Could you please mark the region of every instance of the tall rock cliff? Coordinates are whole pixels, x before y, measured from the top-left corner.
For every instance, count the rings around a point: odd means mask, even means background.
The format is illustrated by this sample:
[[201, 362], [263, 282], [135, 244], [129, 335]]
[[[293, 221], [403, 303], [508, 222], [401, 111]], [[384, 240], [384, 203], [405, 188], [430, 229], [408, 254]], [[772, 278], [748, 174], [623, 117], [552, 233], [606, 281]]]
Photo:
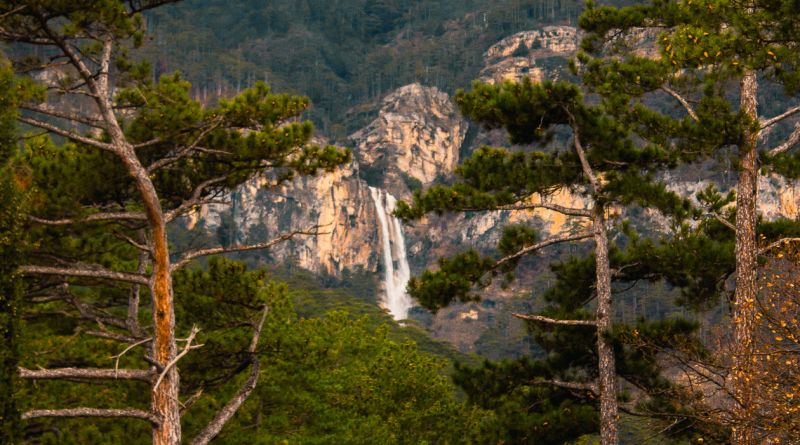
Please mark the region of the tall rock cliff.
[[[359, 269], [374, 273], [376, 282], [384, 282], [383, 295], [397, 294], [398, 276], [415, 275], [435, 264], [437, 259], [471, 247], [485, 251], [496, 245], [503, 224], [520, 222], [533, 223], [545, 236], [574, 229], [572, 220], [550, 211], [507, 211], [482, 214], [431, 216], [401, 227], [397, 221], [387, 221], [390, 198], [409, 199], [414, 190], [451, 177], [460, 157], [482, 143], [505, 145], [506, 137], [499, 132], [469, 130], [469, 124], [460, 116], [450, 96], [434, 88], [412, 83], [393, 92], [381, 101], [373, 122], [351, 135], [348, 145], [354, 149], [354, 161], [332, 173], [297, 179], [269, 192], [261, 188], [266, 179], [254, 180], [233, 194], [233, 208], [204, 210], [194, 220], [202, 219], [209, 229], [220, 226], [223, 216], [233, 222], [236, 243], [261, 241], [286, 232], [320, 226], [317, 237], [299, 237], [272, 249], [264, 255], [273, 262], [290, 261], [305, 269], [334, 276]], [[464, 351], [476, 351], [499, 358], [525, 347], [524, 325], [508, 315], [512, 310], [532, 310], [527, 300], [518, 298], [520, 293], [548, 287], [547, 261], [532, 261], [512, 291], [494, 287], [482, 304], [454, 305], [434, 315], [412, 310], [411, 316], [426, 323], [435, 337], [450, 341]], [[535, 81], [558, 78], [576, 48], [578, 37], [575, 27], [557, 26], [511, 35], [486, 51], [483, 81], [520, 80], [526, 76]], [[799, 218], [800, 183], [790, 183], [780, 178], [762, 177], [760, 187], [760, 211], [768, 218]], [[672, 173], [667, 179], [673, 190], [690, 197], [709, 184], [694, 173]], [[543, 199], [569, 207], [584, 207], [583, 199], [566, 189], [547, 197], [531, 196], [532, 201]], [[625, 43], [637, 47], [642, 54], [658, 56], [649, 43], [653, 36], [644, 32], [639, 40]], [[498, 344], [497, 338], [505, 338], [503, 346]], [[407, 257], [404, 265], [400, 253]]]
[[[234, 242], [253, 242], [271, 238], [284, 233], [319, 226], [320, 235], [314, 237], [302, 236], [276, 246], [266, 254], [271, 261], [291, 261], [301, 267], [315, 272], [338, 276], [347, 270], [361, 269], [374, 272], [382, 270], [382, 241], [375, 204], [370, 193], [370, 186], [378, 188], [399, 199], [408, 199], [413, 189], [433, 183], [436, 179], [450, 175], [456, 166], [468, 125], [459, 115], [449, 96], [435, 88], [412, 84], [397, 90], [384, 99], [376, 119], [365, 128], [351, 136], [351, 145], [355, 154], [353, 162], [330, 173], [297, 178], [275, 190], [266, 191], [264, 178], [252, 180], [233, 194], [231, 208], [205, 208], [192, 219], [202, 218], [209, 229], [220, 226], [223, 217], [230, 218], [235, 231]], [[426, 258], [417, 264], [428, 264]]]
[[433, 87], [425, 87], [415, 83], [398, 89], [384, 98], [377, 118], [363, 129], [350, 136], [363, 177], [372, 185], [381, 187], [398, 197], [407, 198], [411, 188], [430, 185], [438, 178], [450, 175], [458, 163], [460, 150], [467, 132], [468, 124], [459, 114], [449, 96]]

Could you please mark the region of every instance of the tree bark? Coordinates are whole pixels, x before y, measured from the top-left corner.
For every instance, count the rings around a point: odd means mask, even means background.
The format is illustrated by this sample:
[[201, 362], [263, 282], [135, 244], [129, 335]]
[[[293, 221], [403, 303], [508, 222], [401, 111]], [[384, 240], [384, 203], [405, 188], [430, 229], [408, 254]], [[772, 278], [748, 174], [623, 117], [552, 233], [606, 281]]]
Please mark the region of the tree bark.
[[590, 164], [581, 141], [579, 129], [573, 117], [572, 122], [574, 147], [581, 163], [584, 174], [590, 184], [594, 198], [594, 210], [592, 230], [595, 242], [596, 270], [596, 290], [597, 300], [596, 319], [597, 333], [598, 379], [597, 384], [600, 401], [600, 427], [601, 445], [618, 445], [618, 409], [615, 358], [613, 348], [610, 342], [605, 336], [611, 331], [613, 324], [611, 277], [611, 273], [608, 249], [608, 236], [606, 224], [605, 207], [600, 203], [601, 193], [601, 185]]
[[[111, 150], [119, 157], [132, 179], [141, 198], [148, 225], [153, 261], [153, 270], [149, 283], [152, 297], [154, 328], [152, 347], [152, 358], [165, 367], [174, 358], [176, 353], [174, 302], [165, 216], [155, 186], [137, 156], [134, 148], [127, 139], [113, 110], [109, 77], [114, 41], [113, 36], [107, 35], [104, 40], [99, 69], [95, 77], [69, 46], [57, 40], [62, 50], [70, 59], [85, 79], [90, 90], [93, 94], [110, 140]], [[152, 390], [151, 403], [152, 412], [161, 421], [153, 427], [153, 445], [179, 445], [181, 438], [179, 395], [179, 377], [177, 368], [172, 367], [165, 375], [160, 385]]]
[[[758, 170], [757, 150], [758, 130], [748, 128], [745, 132], [740, 148], [741, 165], [737, 189], [736, 242], [735, 252], [736, 262], [736, 286], [732, 310], [733, 316], [733, 363], [731, 381], [733, 392], [737, 399], [734, 409], [734, 419], [736, 426], [733, 432], [732, 443], [736, 445], [749, 445], [753, 443], [753, 431], [746, 421], [752, 395], [747, 380], [750, 369], [750, 359], [752, 355], [752, 343], [756, 313], [757, 281], [757, 192]], [[755, 72], [749, 69], [743, 76], [740, 86], [740, 109], [754, 122], [758, 122], [757, 107], [757, 81]]]
[[597, 335], [598, 371], [598, 386], [600, 402], [600, 433], [602, 445], [618, 445], [618, 409], [615, 359], [613, 347], [606, 336], [612, 330], [613, 322], [611, 283], [611, 273], [608, 252], [608, 238], [605, 217], [605, 210], [602, 206], [598, 206], [593, 222], [595, 238], [597, 307], [596, 312]]

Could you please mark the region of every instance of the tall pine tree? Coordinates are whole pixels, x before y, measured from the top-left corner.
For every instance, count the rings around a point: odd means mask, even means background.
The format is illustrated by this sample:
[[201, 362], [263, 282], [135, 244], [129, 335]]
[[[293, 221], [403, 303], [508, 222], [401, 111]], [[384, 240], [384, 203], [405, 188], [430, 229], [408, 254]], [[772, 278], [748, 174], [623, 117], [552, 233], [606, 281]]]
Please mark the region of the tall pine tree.
[[[678, 157], [672, 147], [635, 138], [638, 129], [608, 112], [613, 104], [588, 100], [578, 85], [565, 82], [533, 83], [527, 80], [519, 84], [505, 83], [498, 85], [475, 84], [472, 92], [459, 94], [456, 99], [464, 114], [490, 128], [502, 127], [510, 133], [510, 143], [539, 148], [516, 150], [482, 147], [457, 170], [459, 179], [453, 186], [436, 186], [415, 196], [413, 205], [400, 203], [397, 214], [408, 219], [420, 217], [429, 212], [455, 211], [544, 210], [557, 212], [577, 220], [578, 230], [541, 239], [530, 226], [507, 226], [498, 247], [502, 257], [483, 257], [473, 250], [440, 262], [438, 271], [428, 271], [408, 284], [410, 293], [429, 309], [438, 309], [456, 300], [471, 301], [480, 297], [473, 293], [473, 285], [487, 286], [494, 275], [512, 272], [522, 259], [555, 245], [593, 240], [591, 255], [583, 260], [576, 259], [553, 266], [559, 283], [544, 296], [552, 304], [543, 315], [515, 314], [533, 323], [538, 342], [551, 354], [541, 363], [522, 366], [539, 377], [528, 384], [551, 386], [563, 392], [537, 392], [540, 402], [535, 404], [549, 411], [540, 417], [542, 422], [523, 434], [532, 443], [560, 443], [586, 431], [570, 424], [568, 413], [577, 395], [578, 405], [598, 405], [600, 435], [602, 444], [618, 444], [618, 375], [646, 392], [666, 394], [671, 385], [660, 376], [655, 355], [621, 345], [615, 335], [626, 331], [624, 327], [614, 328], [612, 281], [635, 283], [641, 278], [656, 279], [663, 276], [656, 266], [654, 250], [667, 249], [649, 242], [636, 243], [636, 252], [625, 254], [620, 246], [609, 241], [609, 230], [622, 235], [623, 225], [618, 217], [609, 217], [613, 212], [632, 205], [657, 209], [679, 220], [695, 213], [689, 202], [667, 191], [664, 185], [654, 179], [656, 173], [672, 165]], [[696, 326], [676, 321], [642, 325], [632, 331], [646, 334], [653, 343], [688, 335]], [[549, 202], [548, 195], [565, 190], [582, 197], [586, 207], [570, 208]], [[640, 261], [649, 250], [651, 262], [643, 268]], [[587, 350], [587, 340], [595, 345]], [[565, 397], [573, 402], [557, 402]]]
[[[44, 1], [0, 2], [0, 37], [23, 56], [14, 59], [14, 69], [27, 77], [19, 86], [21, 112], [17, 121], [64, 141], [58, 147], [41, 138], [31, 139], [21, 161], [31, 169], [36, 204], [27, 217], [32, 224], [30, 232], [40, 243], [21, 269], [38, 302], [67, 301], [79, 317], [94, 322], [98, 327], [83, 334], [118, 341], [131, 348], [148, 347], [147, 367], [126, 369], [62, 366], [51, 369], [20, 369], [20, 378], [34, 380], [72, 379], [109, 380], [120, 379], [147, 385], [150, 390], [150, 407], [32, 409], [23, 414], [24, 419], [51, 417], [119, 417], [139, 419], [151, 425], [153, 444], [174, 445], [182, 442], [179, 368], [177, 362], [195, 348], [197, 329], [189, 329], [179, 350], [172, 276], [195, 259], [216, 254], [266, 248], [293, 236], [315, 234], [315, 227], [255, 244], [212, 247], [184, 252], [172, 252], [166, 225], [206, 204], [225, 204], [224, 194], [269, 168], [274, 185], [297, 174], [311, 174], [320, 169], [333, 169], [350, 157], [346, 150], [311, 145], [312, 125], [297, 118], [310, 105], [306, 98], [273, 93], [262, 83], [208, 109], [190, 97], [190, 85], [175, 74], [152, 81], [149, 64], [132, 62], [128, 53], [143, 41], [143, 12], [172, 1]], [[192, 441], [203, 445], [214, 438], [255, 388], [260, 364], [250, 349], [244, 369], [250, 368], [250, 376]], [[257, 347], [261, 323], [252, 323], [253, 348]], [[125, 302], [122, 314], [108, 309], [121, 299]], [[148, 298], [151, 309], [139, 311]]]
[[[771, 231], [759, 233], [758, 191], [759, 171], [763, 169], [796, 177], [797, 154], [795, 149], [800, 137], [800, 128], [796, 115], [800, 109], [791, 98], [800, 88], [800, 51], [799, 8], [794, 2], [766, 1], [737, 3], [687, 0], [683, 1], [653, 2], [622, 8], [590, 6], [582, 18], [581, 25], [590, 32], [585, 47], [594, 53], [616, 54], [618, 60], [611, 63], [595, 63], [600, 87], [614, 83], [620, 89], [633, 88], [660, 89], [684, 109], [686, 119], [696, 120], [707, 133], [725, 132], [730, 135], [705, 148], [707, 154], [735, 148], [735, 163], [739, 172], [736, 188], [735, 240], [736, 262], [736, 287], [732, 305], [733, 339], [733, 361], [729, 384], [732, 391], [732, 421], [735, 425], [733, 443], [748, 444], [758, 441], [748, 411], [752, 410], [752, 386], [747, 383], [753, 357], [752, 344], [757, 314], [758, 287], [757, 283], [758, 257], [768, 249], [758, 244], [759, 237], [776, 236]], [[659, 57], [650, 62], [623, 52], [627, 48], [621, 43], [648, 33]], [[657, 71], [659, 81], [643, 85], [637, 79]], [[674, 128], [661, 127], [667, 137], [675, 137]]]

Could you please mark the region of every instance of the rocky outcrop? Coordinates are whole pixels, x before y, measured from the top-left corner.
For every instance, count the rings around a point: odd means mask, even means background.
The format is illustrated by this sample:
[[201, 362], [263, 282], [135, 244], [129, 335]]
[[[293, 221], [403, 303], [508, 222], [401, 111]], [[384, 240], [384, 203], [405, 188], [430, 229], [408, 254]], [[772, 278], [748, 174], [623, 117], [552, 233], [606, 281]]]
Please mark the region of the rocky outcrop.
[[480, 75], [481, 80], [488, 83], [498, 83], [506, 80], [518, 82], [528, 78], [535, 82], [558, 78], [567, 58], [573, 55], [577, 49], [578, 37], [578, 32], [576, 28], [568, 26], [549, 26], [538, 30], [526, 31], [515, 34], [502, 40], [488, 49], [484, 56], [485, 66]]
[[429, 185], [439, 177], [450, 174], [458, 163], [459, 153], [467, 131], [467, 122], [461, 118], [454, 104], [448, 95], [433, 87], [425, 87], [416, 83], [401, 88], [387, 96], [382, 102], [378, 117], [366, 127], [351, 136], [357, 159], [365, 179], [373, 186], [380, 186], [399, 198], [408, 198], [410, 189], [418, 185]]
[[[193, 227], [201, 218], [209, 230], [220, 226], [223, 217], [230, 218], [235, 229], [235, 243], [258, 242], [289, 232], [319, 226], [320, 235], [299, 237], [272, 248], [268, 254], [269, 259], [277, 262], [290, 261], [307, 270], [338, 276], [347, 270], [361, 269], [376, 272], [382, 269], [382, 246], [386, 243], [382, 238], [376, 206], [370, 194], [370, 186], [377, 187], [399, 199], [409, 199], [413, 188], [431, 184], [438, 178], [452, 174], [458, 162], [459, 153], [467, 131], [467, 122], [461, 118], [448, 95], [434, 88], [413, 84], [397, 90], [383, 100], [378, 116], [371, 124], [351, 137], [356, 160], [334, 172], [311, 177], [300, 177], [274, 190], [263, 187], [268, 181], [264, 177], [250, 181], [232, 195], [232, 208], [205, 208], [190, 218], [189, 226]], [[428, 249], [419, 249], [414, 263], [420, 268], [429, 264]], [[410, 239], [426, 237], [425, 229], [409, 229]]]
[[233, 194], [231, 207], [202, 210], [205, 214], [200, 216], [208, 227], [218, 227], [223, 216], [229, 216], [233, 222], [236, 243], [253, 243], [267, 240], [291, 231], [306, 230], [318, 227], [317, 236], [299, 236], [273, 247], [266, 254], [272, 262], [292, 262], [301, 267], [319, 273], [324, 273], [336, 276], [345, 270], [360, 268], [370, 271], [377, 271], [380, 259], [379, 236], [376, 221], [376, 210], [371, 200], [368, 185], [357, 176], [357, 164], [353, 163], [332, 172], [310, 177], [300, 177], [274, 190], [263, 188], [267, 180], [263, 178], [251, 180]]
[[567, 26], [546, 26], [541, 29], [521, 32], [508, 37], [489, 48], [485, 54], [486, 60], [490, 61], [512, 57], [519, 51], [527, 51], [531, 56], [538, 57], [550, 55], [561, 55], [574, 53], [577, 49], [578, 37], [578, 32], [575, 27]]

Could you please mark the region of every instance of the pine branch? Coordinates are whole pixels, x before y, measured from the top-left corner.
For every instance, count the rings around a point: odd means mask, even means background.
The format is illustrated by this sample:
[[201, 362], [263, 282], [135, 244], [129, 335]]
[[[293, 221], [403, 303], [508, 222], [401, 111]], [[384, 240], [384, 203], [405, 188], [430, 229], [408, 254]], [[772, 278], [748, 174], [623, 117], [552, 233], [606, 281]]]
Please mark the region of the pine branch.
[[39, 224], [56, 226], [63, 225], [71, 225], [80, 223], [91, 222], [121, 221], [125, 220], [142, 221], [147, 221], [145, 213], [135, 212], [109, 212], [107, 213], [96, 213], [83, 218], [77, 218], [71, 219], [69, 218], [54, 220], [45, 219], [30, 215], [28, 217], [29, 220], [35, 223]]
[[221, 247], [202, 249], [185, 253], [181, 258], [172, 265], [171, 270], [174, 271], [186, 266], [194, 259], [201, 257], [219, 254], [258, 250], [269, 248], [277, 244], [291, 239], [299, 235], [315, 236], [323, 233], [318, 231], [321, 226], [315, 226], [308, 230], [302, 230], [290, 232], [268, 241], [261, 243], [241, 246]]
[[29, 265], [21, 266], [19, 270], [24, 274], [33, 275], [52, 275], [93, 278], [104, 279], [123, 282], [148, 285], [150, 280], [145, 276], [137, 274], [118, 272], [102, 268], [63, 268]]
[[774, 117], [768, 119], [764, 119], [760, 121], [760, 129], [763, 130], [799, 112], [800, 112], [800, 106], [796, 106], [788, 110], [781, 114]]
[[114, 152], [114, 147], [110, 144], [106, 143], [87, 137], [78, 134], [73, 132], [39, 120], [23, 116], [18, 116], [17, 120], [23, 123], [46, 130], [54, 134], [64, 137], [73, 141], [88, 145], [102, 150]]
[[586, 231], [578, 233], [578, 234], [554, 238], [526, 247], [511, 255], [505, 257], [496, 262], [492, 269], [496, 269], [505, 264], [518, 259], [533, 252], [549, 246], [566, 242], [577, 241], [590, 238], [594, 235], [592, 232]]
[[103, 129], [105, 128], [105, 122], [100, 119], [93, 118], [88, 116], [82, 115], [75, 113], [71, 113], [59, 110], [47, 104], [21, 103], [18, 108], [61, 119], [67, 120], [72, 122], [86, 125], [94, 128]]
[[250, 354], [252, 362], [252, 367], [250, 375], [243, 385], [221, 410], [219, 410], [212, 420], [198, 435], [191, 443], [191, 445], [206, 445], [217, 436], [225, 425], [235, 414], [256, 387], [258, 381], [260, 366], [256, 353], [257, 345], [267, 316], [269, 311], [269, 307], [265, 305], [259, 323], [255, 326], [255, 330], [248, 351]]
[[33, 370], [20, 367], [18, 371], [19, 378], [34, 380], [71, 379], [71, 378], [86, 379], [111, 379], [138, 380], [150, 382], [154, 376], [153, 370], [125, 369], [85, 368], [74, 368], [70, 367], [64, 368], [42, 369]]
[[695, 122], [699, 121], [699, 118], [694, 109], [684, 97], [674, 90], [664, 84], [661, 89], [666, 92], [681, 103], [681, 104], [686, 110], [689, 115]]
[[795, 146], [800, 140], [800, 121], [795, 126], [794, 130], [785, 142], [769, 150], [768, 153], [769, 156], [775, 156], [783, 153], [789, 150]]
[[528, 383], [535, 385], [548, 385], [566, 389], [581, 391], [587, 391], [598, 395], [598, 388], [596, 383], [590, 383], [568, 382], [563, 381], [556, 379], [546, 379], [544, 380], [534, 380]]
[[203, 346], [202, 344], [198, 345], [191, 345], [199, 330], [197, 326], [193, 326], [189, 335], [186, 341], [186, 345], [182, 351], [178, 354], [168, 363], [164, 366], [162, 371], [152, 388], [152, 391], [155, 392], [160, 384], [166, 376], [170, 369], [176, 365], [179, 360], [190, 352], [191, 350], [199, 348]]
[[526, 314], [514, 313], [512, 315], [517, 318], [525, 320], [540, 322], [550, 324], [570, 326], [597, 326], [597, 322], [594, 320], [563, 320], [550, 318], [542, 316]]
[[86, 408], [82, 407], [80, 408], [44, 410], [34, 410], [26, 412], [22, 416], [23, 420], [47, 417], [65, 418], [88, 417], [113, 418], [136, 418], [146, 420], [155, 425], [160, 425], [161, 421], [157, 416], [152, 413], [136, 409], [106, 409]]

